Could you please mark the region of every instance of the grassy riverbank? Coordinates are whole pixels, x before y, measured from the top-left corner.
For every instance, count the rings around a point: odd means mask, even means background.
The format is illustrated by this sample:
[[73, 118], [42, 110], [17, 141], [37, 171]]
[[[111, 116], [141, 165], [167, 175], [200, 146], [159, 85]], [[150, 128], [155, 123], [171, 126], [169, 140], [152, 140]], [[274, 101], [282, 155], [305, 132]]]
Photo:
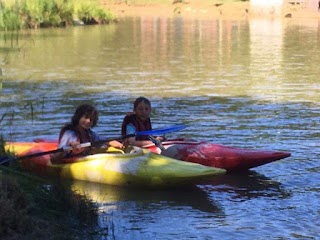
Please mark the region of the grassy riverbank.
[[39, 178], [8, 168], [0, 166], [0, 189], [1, 193], [0, 200], [0, 239], [23, 239], [57, 239], [61, 240], [66, 239], [90, 239], [94, 232], [90, 229], [96, 229], [98, 213], [95, 204], [82, 196], [74, 193], [66, 188], [53, 184], [49, 186]]
[[[49, 186], [47, 181], [23, 171], [21, 171], [14, 160], [5, 164], [11, 167], [0, 165], [0, 239], [4, 240], [25, 239], [57, 239], [61, 240], [80, 239], [87, 239], [94, 235], [98, 225], [98, 206], [93, 202], [71, 190], [67, 187], [64, 187], [57, 182], [52, 182]], [[10, 156], [14, 159], [14, 155], [6, 151], [5, 146], [5, 141], [0, 136], [0, 159], [5, 156]]]
[[8, 0], [4, 1], [0, 1], [0, 30], [8, 31], [13, 30], [19, 30], [23, 28], [59, 27], [77, 24], [89, 24], [108, 23], [114, 20], [115, 16], [108, 10], [102, 7], [98, 0], [25, 0], [23, 1]]

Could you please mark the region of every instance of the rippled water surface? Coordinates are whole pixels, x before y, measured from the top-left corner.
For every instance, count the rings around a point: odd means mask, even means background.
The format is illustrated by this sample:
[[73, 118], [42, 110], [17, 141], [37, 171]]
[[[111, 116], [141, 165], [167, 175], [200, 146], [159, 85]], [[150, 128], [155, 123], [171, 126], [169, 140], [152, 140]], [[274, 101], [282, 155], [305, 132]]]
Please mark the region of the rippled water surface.
[[[320, 105], [319, 101], [320, 23], [316, 20], [285, 20], [218, 21], [148, 18], [128, 18], [115, 25], [60, 29], [53, 29], [24, 32], [19, 44], [20, 50], [2, 54], [2, 87], [0, 94], [0, 131], [7, 141], [31, 141], [35, 138], [57, 139], [60, 127], [69, 120], [76, 106], [86, 101], [95, 104], [100, 112], [100, 121], [96, 129], [103, 137], [119, 136], [123, 116], [132, 109], [132, 100], [141, 95], [149, 98], [153, 105], [153, 128], [183, 123], [189, 126], [183, 131], [172, 133], [167, 137], [185, 137], [245, 148], [291, 151], [291, 157], [253, 169], [246, 173], [221, 176], [207, 180], [190, 189], [159, 191], [133, 190], [75, 182], [71, 187], [96, 201], [102, 207], [98, 224], [109, 231], [100, 231], [96, 239], [317, 239], [319, 235], [320, 159], [319, 127]], [[2, 48], [6, 53], [7, 43], [1, 42]]]

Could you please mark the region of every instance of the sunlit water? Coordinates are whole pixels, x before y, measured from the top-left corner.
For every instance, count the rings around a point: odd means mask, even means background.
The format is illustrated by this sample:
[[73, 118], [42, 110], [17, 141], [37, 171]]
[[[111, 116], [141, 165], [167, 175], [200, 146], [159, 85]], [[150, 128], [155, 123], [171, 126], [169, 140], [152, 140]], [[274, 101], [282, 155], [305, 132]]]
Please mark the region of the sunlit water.
[[100, 120], [96, 130], [105, 137], [118, 137], [123, 116], [132, 109], [132, 103], [135, 98], [142, 95], [151, 99], [153, 106], [153, 128], [183, 123], [189, 126], [185, 130], [168, 134], [168, 137], [186, 137], [245, 148], [291, 151], [292, 157], [259, 167], [250, 172], [239, 175], [228, 175], [211, 179], [187, 190], [161, 191], [130, 190], [84, 183], [74, 183], [71, 187], [78, 192], [86, 194], [100, 205], [101, 211], [99, 220], [100, 230], [96, 239], [317, 239], [319, 235], [320, 162], [319, 125], [320, 105], [319, 101], [320, 85], [319, 75], [320, 51], [320, 23], [316, 20], [272, 20], [226, 21], [147, 18], [124, 19], [116, 25], [60, 29], [38, 30], [24, 33], [19, 43], [20, 50], [8, 55], [4, 53], [2, 62], [3, 78], [1, 94], [0, 131], [7, 141], [31, 141], [35, 138], [57, 139], [60, 127], [69, 120], [77, 105], [86, 102], [94, 103], [100, 111]]

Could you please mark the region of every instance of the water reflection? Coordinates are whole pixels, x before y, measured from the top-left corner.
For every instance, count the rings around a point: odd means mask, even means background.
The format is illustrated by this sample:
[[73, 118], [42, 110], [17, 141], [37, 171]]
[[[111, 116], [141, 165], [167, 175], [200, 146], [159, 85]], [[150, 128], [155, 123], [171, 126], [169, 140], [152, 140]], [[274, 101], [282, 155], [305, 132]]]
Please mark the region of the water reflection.
[[[262, 98], [266, 95], [277, 96], [277, 97], [283, 96], [282, 92], [286, 92], [286, 88], [282, 80], [284, 77], [282, 70], [283, 64], [283, 26], [281, 17], [272, 20], [260, 18], [258, 19], [253, 19], [250, 23], [250, 53], [251, 59], [249, 68], [251, 77], [260, 83], [251, 85], [249, 90], [256, 92], [255, 96], [258, 98]], [[276, 99], [273, 97], [274, 100], [281, 101], [284, 99]]]
[[85, 196], [93, 201], [98, 203], [102, 206], [104, 206], [104, 210], [108, 211], [118, 207], [122, 208], [126, 205], [130, 205], [133, 201], [136, 203], [136, 211], [152, 212], [161, 210], [162, 209], [175, 208], [179, 209], [188, 208], [204, 212], [217, 214], [218, 216], [222, 216], [223, 212], [219, 205], [210, 199], [206, 193], [196, 187], [192, 187], [166, 190], [147, 190], [139, 189], [123, 188], [81, 181], [73, 181], [68, 183], [64, 183], [65, 186], [69, 186], [76, 193]]
[[[97, 203], [99, 207], [99, 219], [96, 231], [98, 239], [108, 236], [109, 238], [134, 239], [146, 239], [153, 235], [159, 236], [160, 233], [165, 234], [168, 239], [176, 239], [177, 235], [180, 231], [182, 236], [188, 236], [197, 232], [202, 228], [208, 228], [207, 224], [211, 224], [222, 221], [225, 217], [224, 209], [204, 191], [196, 187], [172, 190], [151, 191], [139, 189], [121, 188], [110, 186], [79, 181], [73, 181], [68, 183], [64, 182], [65, 186], [71, 188], [75, 193], [83, 196]], [[191, 219], [199, 219], [194, 221]], [[188, 229], [184, 228], [188, 226]]]
[[214, 178], [210, 180], [204, 181], [198, 186], [203, 190], [209, 193], [214, 194], [221, 193], [229, 195], [230, 200], [238, 202], [245, 201], [252, 199], [259, 198], [284, 199], [289, 198], [292, 196], [290, 192], [286, 191], [280, 182], [275, 181], [265, 176], [254, 171], [249, 171], [239, 174], [227, 174]]
[[[111, 92], [121, 95], [141, 95], [167, 97], [212, 96], [243, 96], [279, 102], [309, 99], [316, 102], [319, 91], [317, 64], [320, 54], [317, 44], [319, 36], [318, 29], [313, 26], [308, 27], [291, 24], [280, 19], [274, 20], [259, 19], [250, 21], [214, 20], [205, 20], [173, 18], [173, 19], [147, 17], [143, 18], [129, 18], [117, 25], [82, 28], [59, 29], [45, 30], [24, 36], [34, 39], [35, 46], [29, 44], [27, 54], [20, 56], [6, 66], [4, 79], [35, 81], [56, 81], [75, 82], [75, 89], [79, 94]], [[302, 93], [308, 91], [308, 96]]]

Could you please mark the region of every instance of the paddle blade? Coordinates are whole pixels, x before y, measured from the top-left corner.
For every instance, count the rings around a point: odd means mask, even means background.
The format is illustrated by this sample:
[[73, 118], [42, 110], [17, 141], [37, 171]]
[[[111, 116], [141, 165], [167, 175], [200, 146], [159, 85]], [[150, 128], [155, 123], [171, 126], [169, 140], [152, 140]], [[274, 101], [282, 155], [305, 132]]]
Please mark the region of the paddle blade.
[[141, 131], [136, 133], [137, 136], [142, 135], [162, 135], [170, 132], [179, 131], [186, 128], [188, 126], [184, 125], [174, 125], [174, 126], [163, 128], [155, 130], [145, 131]]

